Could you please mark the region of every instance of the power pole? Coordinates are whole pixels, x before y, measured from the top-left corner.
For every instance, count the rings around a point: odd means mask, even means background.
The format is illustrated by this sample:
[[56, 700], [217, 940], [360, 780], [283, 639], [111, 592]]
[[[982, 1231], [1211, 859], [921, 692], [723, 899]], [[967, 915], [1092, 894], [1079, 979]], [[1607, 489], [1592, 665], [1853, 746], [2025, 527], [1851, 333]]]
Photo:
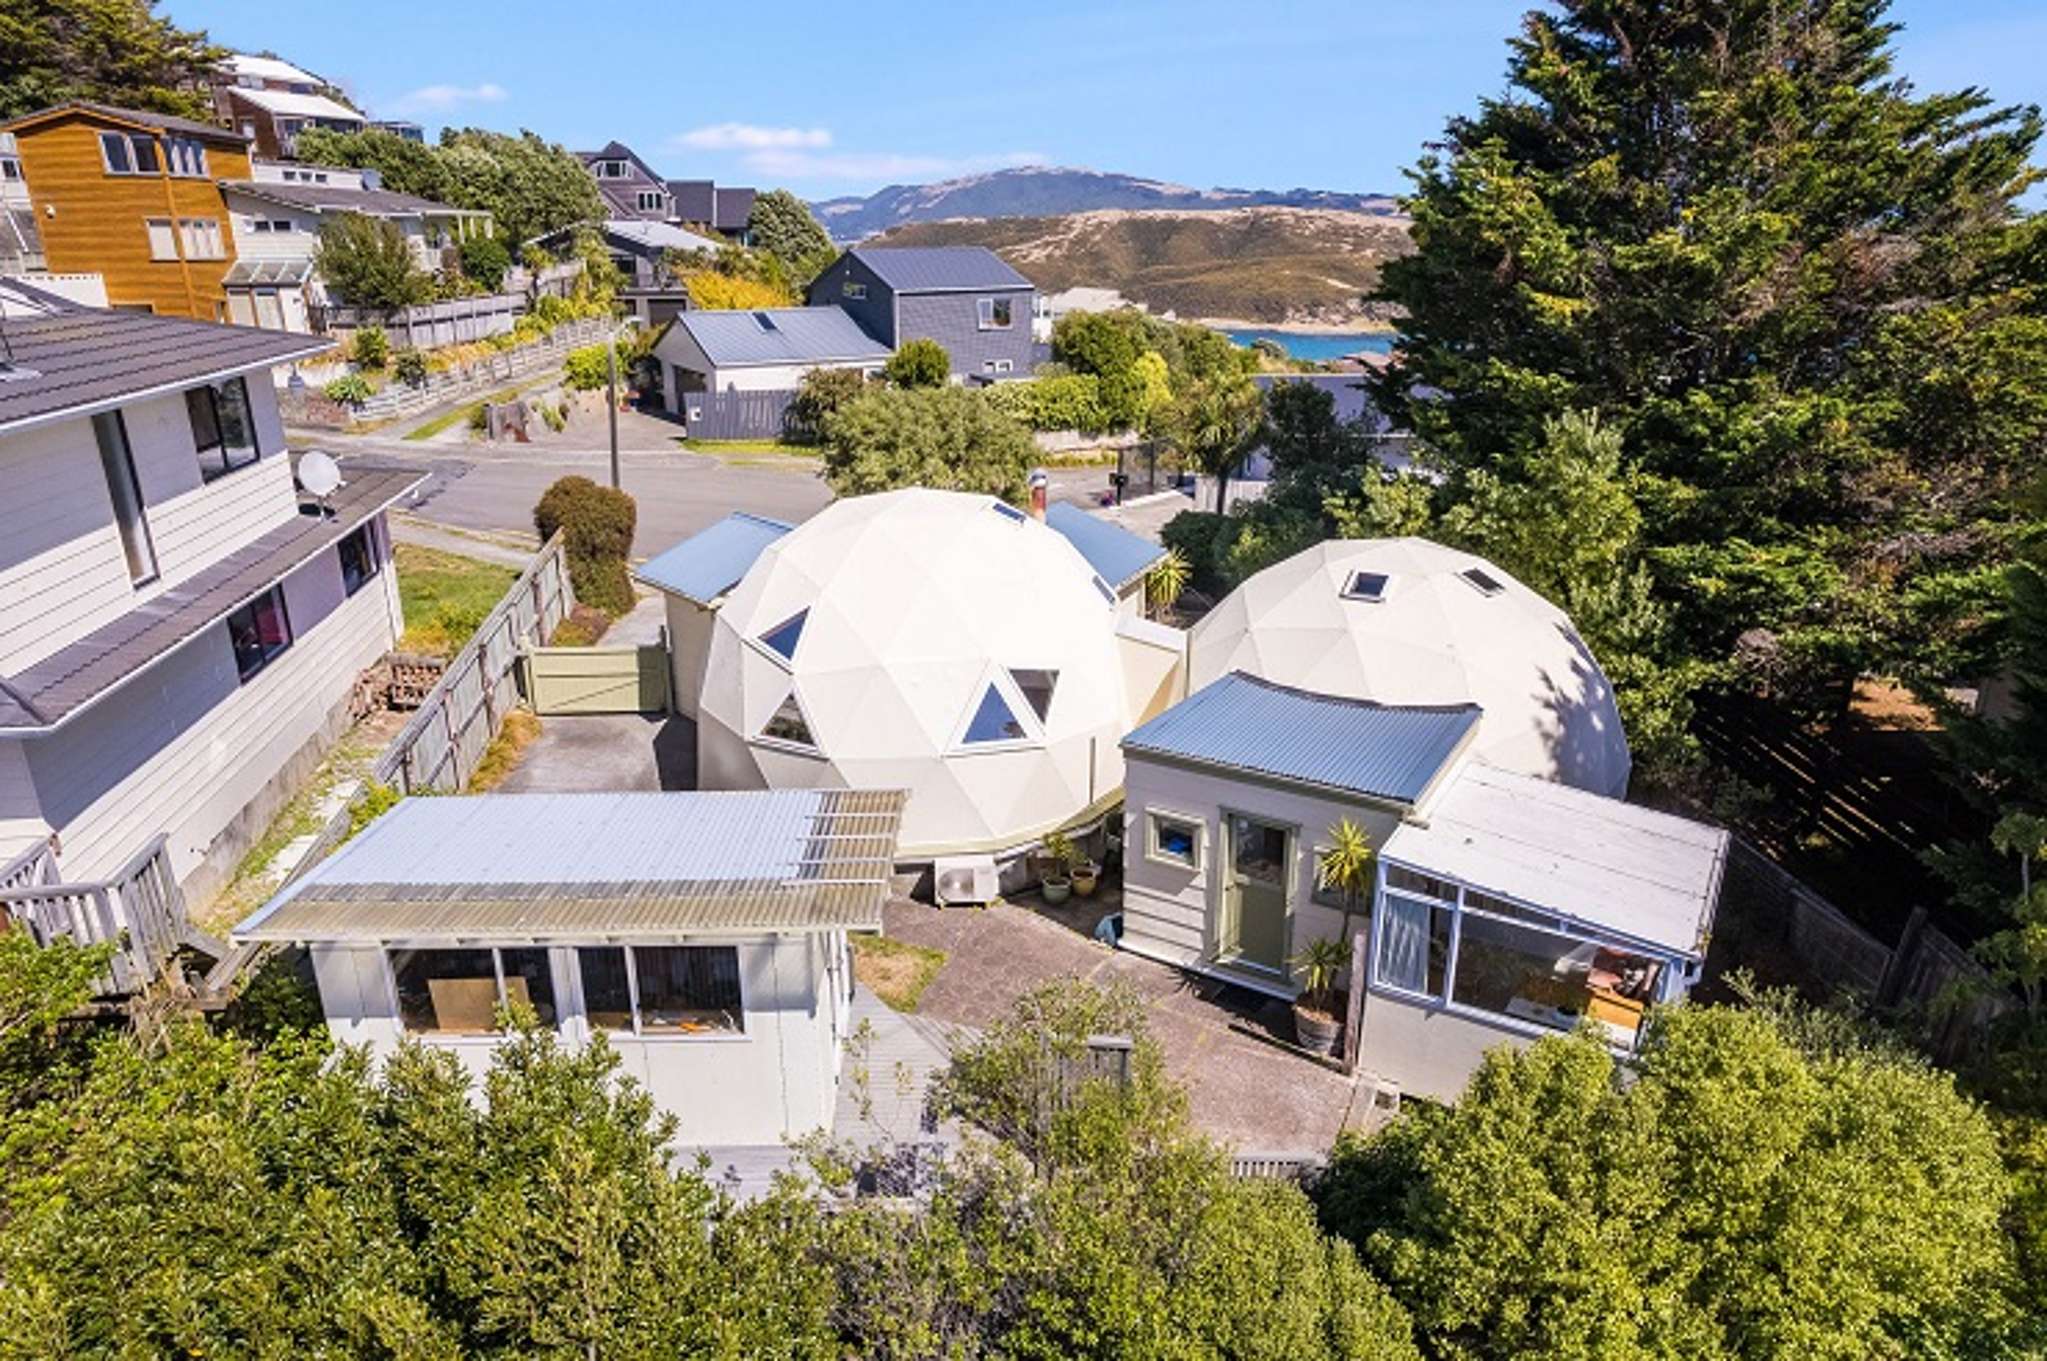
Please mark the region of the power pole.
[[620, 462], [618, 435], [618, 389], [616, 355], [616, 333], [607, 333], [606, 347], [608, 400], [607, 409], [609, 432], [610, 484], [613, 489], [621, 489]]

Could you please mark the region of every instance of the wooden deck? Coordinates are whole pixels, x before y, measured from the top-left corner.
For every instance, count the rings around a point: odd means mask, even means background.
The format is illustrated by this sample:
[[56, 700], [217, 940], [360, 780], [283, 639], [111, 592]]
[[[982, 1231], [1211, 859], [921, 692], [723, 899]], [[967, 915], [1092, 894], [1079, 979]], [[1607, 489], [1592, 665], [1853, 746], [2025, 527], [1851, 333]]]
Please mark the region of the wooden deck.
[[226, 953], [223, 945], [189, 925], [185, 901], [165, 855], [165, 836], [159, 834], [108, 879], [91, 881], [63, 881], [49, 846], [40, 844], [0, 867], [0, 927], [20, 925], [43, 947], [62, 937], [85, 946], [113, 941], [119, 945], [96, 989], [103, 998], [129, 998], [177, 971], [187, 950], [219, 959]]

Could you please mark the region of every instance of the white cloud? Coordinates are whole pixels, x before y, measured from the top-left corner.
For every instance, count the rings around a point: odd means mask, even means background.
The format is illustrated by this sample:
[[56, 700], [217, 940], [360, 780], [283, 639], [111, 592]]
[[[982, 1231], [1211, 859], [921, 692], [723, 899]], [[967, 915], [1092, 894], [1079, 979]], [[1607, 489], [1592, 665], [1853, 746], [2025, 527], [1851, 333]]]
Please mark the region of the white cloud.
[[493, 82], [485, 82], [472, 86], [437, 84], [421, 87], [398, 97], [391, 104], [403, 112], [427, 112], [447, 110], [463, 104], [502, 102], [510, 96], [505, 88]]
[[824, 148], [832, 145], [832, 133], [826, 128], [771, 127], [734, 122], [726, 122], [701, 127], [677, 135], [673, 140], [676, 145], [701, 150], [759, 152], [773, 149]]
[[1018, 151], [961, 156], [943, 156], [888, 152], [834, 152], [822, 155], [810, 151], [769, 148], [749, 152], [741, 158], [742, 164], [754, 174], [789, 180], [816, 180], [899, 181], [949, 176], [1022, 165], [1047, 164], [1052, 158], [1039, 151]]

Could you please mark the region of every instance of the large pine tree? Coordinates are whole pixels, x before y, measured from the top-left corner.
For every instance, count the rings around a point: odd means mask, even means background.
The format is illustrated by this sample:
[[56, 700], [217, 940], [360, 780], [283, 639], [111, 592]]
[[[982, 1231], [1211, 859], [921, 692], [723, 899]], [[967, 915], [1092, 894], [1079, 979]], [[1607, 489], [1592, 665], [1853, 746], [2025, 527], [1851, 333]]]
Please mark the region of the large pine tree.
[[1963, 667], [1979, 598], [1990, 591], [2047, 433], [2047, 227], [2018, 208], [2042, 122], [2036, 108], [1995, 108], [1980, 90], [1921, 97], [1893, 70], [1886, 0], [1566, 0], [1529, 16], [1511, 46], [1509, 93], [1450, 123], [1445, 143], [1413, 171], [1415, 254], [1385, 267], [1382, 296], [1406, 310], [1406, 345], [1378, 395], [1408, 418], [1458, 475], [1479, 468], [1509, 479], [1541, 444], [1544, 422], [1570, 410], [1595, 410], [1620, 435], [1651, 558], [1687, 657], [1747, 666], [1828, 696], [1862, 667], [1929, 676]]

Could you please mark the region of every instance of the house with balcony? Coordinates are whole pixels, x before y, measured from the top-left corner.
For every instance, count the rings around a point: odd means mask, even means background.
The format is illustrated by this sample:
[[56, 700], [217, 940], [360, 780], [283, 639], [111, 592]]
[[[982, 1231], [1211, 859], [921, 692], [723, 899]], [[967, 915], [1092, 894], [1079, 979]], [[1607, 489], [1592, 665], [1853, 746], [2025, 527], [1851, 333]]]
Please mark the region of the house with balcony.
[[949, 356], [953, 381], [985, 383], [1029, 376], [1032, 363], [1032, 316], [1037, 292], [1032, 282], [985, 247], [937, 247], [903, 248], [856, 246], [846, 251], [812, 283], [807, 298], [812, 306], [835, 306], [850, 314], [865, 332], [893, 351], [910, 339], [928, 338], [940, 344]]
[[419, 480], [412, 472], [353, 472], [322, 502], [300, 493], [279, 416], [272, 367], [318, 354], [327, 343], [305, 336], [74, 304], [14, 281], [0, 281], [13, 303], [0, 331], [0, 647], [0, 914], [39, 933], [131, 938], [124, 965], [147, 973], [163, 959], [160, 925], [181, 895], [208, 896], [348, 723], [356, 680], [394, 645], [402, 625], [385, 515]]
[[600, 150], [576, 153], [592, 176], [605, 203], [610, 221], [632, 220], [674, 224], [725, 243], [748, 244], [747, 232], [756, 191], [751, 188], [719, 187], [709, 180], [664, 179], [652, 166], [625, 144], [613, 140]]
[[321, 227], [332, 218], [351, 213], [390, 221], [399, 228], [420, 268], [434, 272], [449, 266], [443, 255], [471, 237], [492, 232], [492, 217], [487, 211], [463, 209], [380, 188], [375, 171], [254, 160], [249, 179], [224, 181], [220, 185], [238, 247], [235, 260], [223, 279], [229, 321], [299, 332], [320, 330], [320, 315], [330, 300], [313, 264]]
[[221, 320], [228, 314], [224, 279], [237, 246], [219, 180], [244, 180], [251, 176], [248, 141], [240, 134], [214, 125], [162, 114], [75, 101], [23, 116], [0, 126], [0, 134], [11, 135], [46, 270], [60, 274], [100, 274], [110, 306], [205, 320]]
[[340, 132], [360, 132], [367, 124], [363, 114], [335, 97], [338, 92], [332, 84], [317, 75], [275, 57], [233, 53], [215, 68], [212, 89], [215, 111], [221, 122], [249, 139], [259, 155], [274, 159], [295, 157], [297, 135], [314, 127]]

